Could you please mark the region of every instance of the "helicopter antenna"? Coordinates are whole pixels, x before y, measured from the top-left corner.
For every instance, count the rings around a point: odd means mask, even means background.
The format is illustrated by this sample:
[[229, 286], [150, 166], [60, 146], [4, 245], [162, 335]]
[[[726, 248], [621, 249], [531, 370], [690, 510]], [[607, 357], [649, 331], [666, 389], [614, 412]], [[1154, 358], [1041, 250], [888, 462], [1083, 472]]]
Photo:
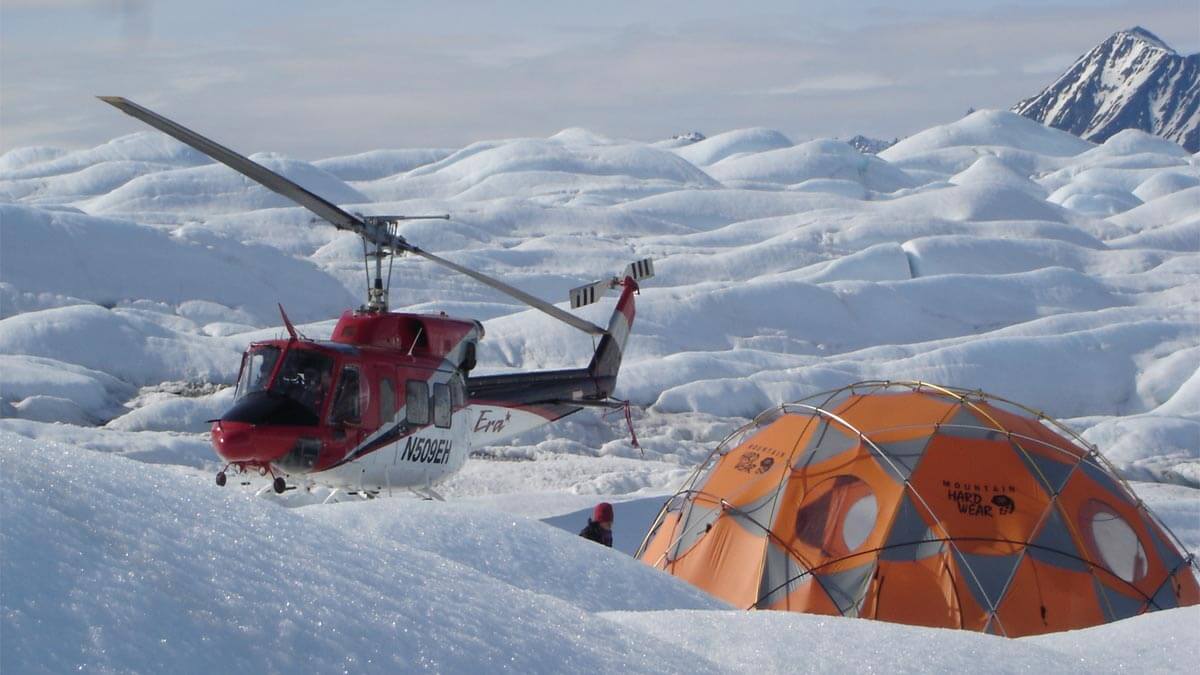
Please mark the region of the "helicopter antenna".
[[123, 97], [99, 96], [101, 100], [184, 143], [307, 209], [339, 229], [350, 231], [360, 235], [368, 246], [375, 246], [367, 255], [375, 259], [375, 278], [368, 290], [367, 311], [387, 311], [387, 290], [382, 283], [382, 260], [383, 256], [410, 253], [470, 277], [579, 330], [594, 335], [606, 334], [605, 329], [497, 279], [438, 256], [410, 243], [395, 230], [400, 220], [435, 218], [449, 220], [449, 215], [417, 216], [357, 217], [286, 178], [243, 156], [183, 126]]

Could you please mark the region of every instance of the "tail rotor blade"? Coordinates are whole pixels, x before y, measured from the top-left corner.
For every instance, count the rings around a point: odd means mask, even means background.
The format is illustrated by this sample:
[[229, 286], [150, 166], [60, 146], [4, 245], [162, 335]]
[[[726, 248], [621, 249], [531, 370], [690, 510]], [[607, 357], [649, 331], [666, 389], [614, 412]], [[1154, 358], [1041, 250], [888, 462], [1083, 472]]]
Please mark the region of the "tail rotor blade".
[[572, 309], [592, 304], [603, 298], [612, 287], [612, 280], [601, 280], [577, 287], [569, 290], [569, 298]]

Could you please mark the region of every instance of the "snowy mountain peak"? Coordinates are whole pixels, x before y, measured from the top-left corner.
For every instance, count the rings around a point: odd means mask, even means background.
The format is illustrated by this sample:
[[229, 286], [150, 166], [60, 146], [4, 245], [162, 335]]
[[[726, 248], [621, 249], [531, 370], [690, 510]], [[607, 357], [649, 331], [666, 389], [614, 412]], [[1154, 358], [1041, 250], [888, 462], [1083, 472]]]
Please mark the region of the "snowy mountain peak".
[[1078, 59], [1058, 80], [1037, 95], [1017, 103], [1013, 111], [1053, 127], [1065, 130], [1095, 142], [1102, 142], [1123, 129], [1138, 129], [1177, 142], [1191, 152], [1200, 151], [1200, 54], [1182, 57], [1152, 33], [1140, 26], [1115, 33]]
[[1135, 26], [1129, 29], [1119, 31], [1109, 38], [1109, 40], [1127, 40], [1131, 39], [1145, 43], [1152, 47], [1165, 51], [1171, 54], [1177, 54], [1177, 52], [1154, 34], [1140, 26]]

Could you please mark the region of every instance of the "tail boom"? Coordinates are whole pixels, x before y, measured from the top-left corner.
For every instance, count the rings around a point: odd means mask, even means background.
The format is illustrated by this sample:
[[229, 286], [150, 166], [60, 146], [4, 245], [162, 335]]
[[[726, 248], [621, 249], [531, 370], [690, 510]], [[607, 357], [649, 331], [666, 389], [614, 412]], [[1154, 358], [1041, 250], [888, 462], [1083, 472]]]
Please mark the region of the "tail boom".
[[[614, 407], [620, 404], [611, 400], [625, 349], [635, 316], [635, 296], [639, 286], [631, 276], [622, 281], [623, 290], [604, 333], [587, 368], [540, 371], [471, 377], [467, 384], [470, 405], [478, 411], [473, 413], [472, 446], [486, 445], [562, 418], [586, 407]], [[499, 424], [490, 423], [501, 418], [505, 421]]]

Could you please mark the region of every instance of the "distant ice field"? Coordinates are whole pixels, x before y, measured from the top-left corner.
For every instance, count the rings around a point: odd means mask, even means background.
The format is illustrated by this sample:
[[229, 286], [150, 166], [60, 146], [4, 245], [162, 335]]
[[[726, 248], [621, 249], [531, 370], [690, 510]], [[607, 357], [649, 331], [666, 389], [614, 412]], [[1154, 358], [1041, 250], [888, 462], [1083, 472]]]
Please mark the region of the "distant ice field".
[[[1200, 487], [1200, 159], [1169, 142], [1129, 130], [1099, 146], [1006, 112], [983, 111], [909, 137], [874, 157], [831, 138], [797, 142], [767, 128], [730, 131], [690, 144], [645, 144], [569, 128], [551, 137], [484, 141], [459, 149], [384, 150], [307, 162], [263, 152], [253, 158], [346, 208], [368, 214], [449, 212], [452, 221], [412, 221], [401, 232], [423, 246], [552, 300], [564, 300], [566, 288], [618, 271], [634, 258], [654, 257], [658, 276], [645, 285], [617, 394], [640, 405], [647, 457], [693, 463], [735, 423], [769, 406], [862, 379], [917, 379], [986, 391], [1016, 400], [1069, 422], [1131, 477]], [[312, 220], [311, 214], [157, 132], [140, 131], [86, 151], [22, 148], [0, 156], [0, 425], [28, 436], [55, 435], [76, 439], [110, 431], [132, 434], [125, 453], [197, 466], [211, 459], [200, 441], [188, 453], [156, 451], [161, 433], [196, 433], [228, 403], [240, 351], [249, 340], [278, 334], [277, 302], [312, 335], [327, 335], [338, 313], [361, 302], [364, 274], [358, 239]], [[395, 261], [392, 301], [396, 310], [439, 311], [486, 320], [480, 372], [560, 367], [583, 363], [593, 348], [589, 339], [476, 283], [410, 258]], [[501, 456], [632, 454], [618, 425], [586, 412], [580, 418], [489, 451]], [[603, 305], [582, 312], [597, 321], [609, 310]]]
[[[632, 259], [654, 257], [658, 276], [644, 284], [616, 395], [631, 400], [640, 449], [631, 446], [623, 417], [586, 412], [483, 451], [442, 487], [446, 505], [403, 498], [321, 506], [325, 493], [296, 491], [280, 504], [250, 496], [261, 483], [217, 489], [205, 423], [229, 406], [241, 352], [248, 342], [282, 335], [276, 303], [311, 337], [328, 338], [339, 313], [364, 301], [361, 241], [159, 133], [139, 131], [90, 149], [21, 148], [0, 156], [0, 521], [3, 613], [0, 670], [207, 671], [240, 658], [238, 670], [708, 672], [885, 669], [903, 672], [988, 668], [1093, 672], [1182, 669], [1195, 645], [1196, 608], [1162, 612], [1107, 627], [1018, 641], [853, 620], [732, 611], [684, 584], [628, 560], [662, 500], [721, 439], [764, 408], [865, 379], [921, 380], [990, 392], [1056, 416], [1099, 447], [1190, 548], [1200, 541], [1200, 157], [1138, 131], [1125, 131], [1098, 146], [1007, 112], [983, 111], [911, 136], [874, 157], [835, 139], [792, 139], [770, 129], [734, 130], [693, 143], [641, 143], [569, 128], [548, 138], [488, 140], [460, 148], [387, 149], [308, 162], [262, 152], [255, 159], [347, 209], [369, 215], [451, 213], [451, 221], [410, 221], [400, 233], [424, 248], [566, 306], [566, 289], [618, 272]], [[410, 258], [393, 263], [392, 309], [479, 318], [487, 330], [479, 352], [480, 373], [578, 366], [593, 352], [592, 339], [461, 276]], [[603, 551], [573, 536], [600, 499], [617, 504], [617, 551]], [[612, 306], [602, 302], [579, 313], [602, 323]], [[869, 646], [848, 662], [845, 643]]]

